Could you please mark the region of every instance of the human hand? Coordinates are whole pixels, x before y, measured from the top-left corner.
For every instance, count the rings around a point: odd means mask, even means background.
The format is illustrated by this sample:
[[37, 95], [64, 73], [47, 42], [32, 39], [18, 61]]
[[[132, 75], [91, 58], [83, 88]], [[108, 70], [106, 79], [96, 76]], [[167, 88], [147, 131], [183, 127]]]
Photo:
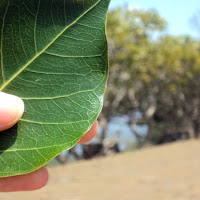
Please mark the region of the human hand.
[[[48, 172], [46, 168], [42, 166], [42, 168], [38, 170], [28, 174], [10, 177], [4, 178], [0, 178], [0, 192], [22, 191], [29, 191], [39, 189], [46, 185], [46, 184], [48, 180]], [[23, 114], [24, 110], [24, 105], [23, 101], [19, 98], [15, 96], [6, 94], [2, 92], [0, 92], [0, 131], [2, 131], [8, 129], [14, 125], [20, 119]], [[95, 122], [91, 128], [82, 138], [78, 143], [81, 144], [85, 143], [89, 141], [96, 135], [98, 127], [98, 124], [96, 120]]]

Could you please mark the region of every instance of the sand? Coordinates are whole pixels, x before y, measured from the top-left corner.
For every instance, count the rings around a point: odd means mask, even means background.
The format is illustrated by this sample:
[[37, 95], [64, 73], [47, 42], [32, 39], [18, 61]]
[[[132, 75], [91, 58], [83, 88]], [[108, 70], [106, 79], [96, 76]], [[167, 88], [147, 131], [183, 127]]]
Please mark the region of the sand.
[[174, 143], [161, 146], [148, 148], [134, 152], [120, 154], [104, 158], [100, 158], [89, 161], [81, 161], [76, 163], [63, 166], [53, 167], [49, 167], [50, 179], [47, 186], [40, 190], [32, 192], [4, 193], [0, 193], [0, 200], [200, 200], [200, 140], [192, 140], [190, 141]]

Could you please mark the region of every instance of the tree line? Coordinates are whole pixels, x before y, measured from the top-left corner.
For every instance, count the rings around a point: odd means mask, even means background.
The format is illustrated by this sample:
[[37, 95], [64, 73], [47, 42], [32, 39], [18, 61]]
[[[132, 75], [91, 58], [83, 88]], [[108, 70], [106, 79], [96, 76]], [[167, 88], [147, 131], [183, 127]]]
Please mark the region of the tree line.
[[[104, 129], [106, 128], [106, 124], [116, 115], [125, 114], [129, 116], [129, 124], [133, 132], [138, 137], [138, 142], [149, 141], [156, 144], [162, 142], [160, 140], [168, 135], [173, 138], [179, 137], [194, 138], [199, 137], [200, 133], [200, 45], [200, 41], [194, 39], [189, 36], [174, 36], [166, 34], [167, 22], [154, 10], [131, 10], [127, 8], [118, 8], [109, 12], [107, 24], [107, 31], [110, 54], [110, 73], [104, 107], [100, 120]], [[145, 138], [141, 138], [134, 128], [133, 123], [148, 125], [148, 133]], [[135, 111], [142, 112], [142, 117], [136, 122], [134, 116]]]

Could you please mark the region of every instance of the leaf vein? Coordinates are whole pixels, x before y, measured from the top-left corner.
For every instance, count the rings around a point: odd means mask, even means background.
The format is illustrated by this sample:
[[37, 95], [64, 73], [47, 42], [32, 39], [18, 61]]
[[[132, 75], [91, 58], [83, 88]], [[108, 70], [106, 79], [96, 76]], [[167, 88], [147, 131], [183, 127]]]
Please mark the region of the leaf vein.
[[79, 20], [87, 13], [97, 5], [100, 1], [101, 0], [99, 0], [86, 11], [70, 24], [67, 26], [58, 34], [57, 35], [51, 42], [38, 53], [28, 62], [16, 73], [6, 82], [4, 83], [0, 89], [1, 92], [7, 85], [8, 85], [20, 74], [32, 63], [42, 54], [59, 38], [70, 26], [71, 28], [71, 25], [75, 23]]
[[38, 16], [40, 5], [40, 0], [38, 0], [38, 3], [37, 10], [35, 18], [34, 31], [34, 37], [35, 51], [37, 55], [37, 39], [36, 35], [37, 21]]
[[46, 54], [58, 57], [67, 58], [86, 58], [101, 57], [102, 55], [103, 54], [91, 55], [84, 55], [80, 56], [82, 55], [74, 56], [66, 56], [53, 53], [45, 51], [44, 53], [46, 53]]
[[[20, 156], [15, 152], [20, 151], [35, 151], [45, 149], [50, 149], [56, 147], [60, 147], [67, 144], [71, 143], [75, 143], [73, 142], [77, 140], [81, 138], [79, 137], [77, 137], [77, 138], [69, 142], [63, 143], [65, 144], [57, 145], [42, 147], [28, 149], [15, 149], [9, 150], [3, 151], [5, 150], [0, 150], [0, 153], [5, 152], [14, 152], [20, 157], [22, 156]], [[0, 173], [1, 175], [1, 171]]]
[[[20, 19], [19, 20], [19, 24], [18, 22], [19, 28], [19, 36], [22, 49], [28, 61], [28, 57], [26, 52], [24, 46], [22, 38], [21, 26]], [[19, 11], [19, 17], [21, 13], [20, 12], [20, 7], [19, 9], [18, 13]]]
[[5, 78], [4, 71], [3, 67], [4, 69], [3, 62], [3, 37], [5, 22], [5, 18], [10, 4], [10, 0], [8, 0], [7, 7], [6, 6], [5, 12], [3, 18], [2, 24], [1, 35], [1, 66], [2, 80], [4, 84], [5, 82]]
[[27, 163], [33, 167], [34, 167], [34, 165], [26, 160], [20, 155], [15, 151], [16, 155], [20, 158], [26, 163]]

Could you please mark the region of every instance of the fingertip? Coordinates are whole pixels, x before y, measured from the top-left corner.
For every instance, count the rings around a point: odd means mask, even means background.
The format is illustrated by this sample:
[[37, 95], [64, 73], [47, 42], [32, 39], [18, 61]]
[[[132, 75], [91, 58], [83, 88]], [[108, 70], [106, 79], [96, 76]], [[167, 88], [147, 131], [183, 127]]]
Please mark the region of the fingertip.
[[0, 93], [0, 131], [6, 130], [7, 129], [13, 126], [13, 125], [17, 123], [17, 122], [22, 116], [24, 112], [24, 105], [23, 101], [19, 97], [1, 92]]
[[28, 174], [16, 176], [11, 177], [3, 178], [0, 179], [0, 192], [6, 192], [23, 191], [31, 191], [40, 189], [46, 185], [48, 181], [48, 172], [46, 168], [44, 167], [40, 168], [40, 169]]
[[16, 187], [16, 191], [32, 191], [37, 190], [42, 188], [48, 183], [49, 175], [47, 169], [44, 167], [41, 168], [31, 173], [23, 175], [17, 176], [15, 177], [18, 178], [18, 187]]
[[96, 120], [89, 131], [84, 135], [78, 143], [79, 144], [83, 144], [88, 142], [94, 138], [96, 136], [98, 128], [98, 124], [97, 120]]
[[48, 183], [49, 175], [48, 170], [44, 167], [43, 167], [38, 170], [34, 172], [31, 183], [31, 187], [25, 188], [23, 189], [28, 191], [33, 190], [37, 190], [43, 188]]

